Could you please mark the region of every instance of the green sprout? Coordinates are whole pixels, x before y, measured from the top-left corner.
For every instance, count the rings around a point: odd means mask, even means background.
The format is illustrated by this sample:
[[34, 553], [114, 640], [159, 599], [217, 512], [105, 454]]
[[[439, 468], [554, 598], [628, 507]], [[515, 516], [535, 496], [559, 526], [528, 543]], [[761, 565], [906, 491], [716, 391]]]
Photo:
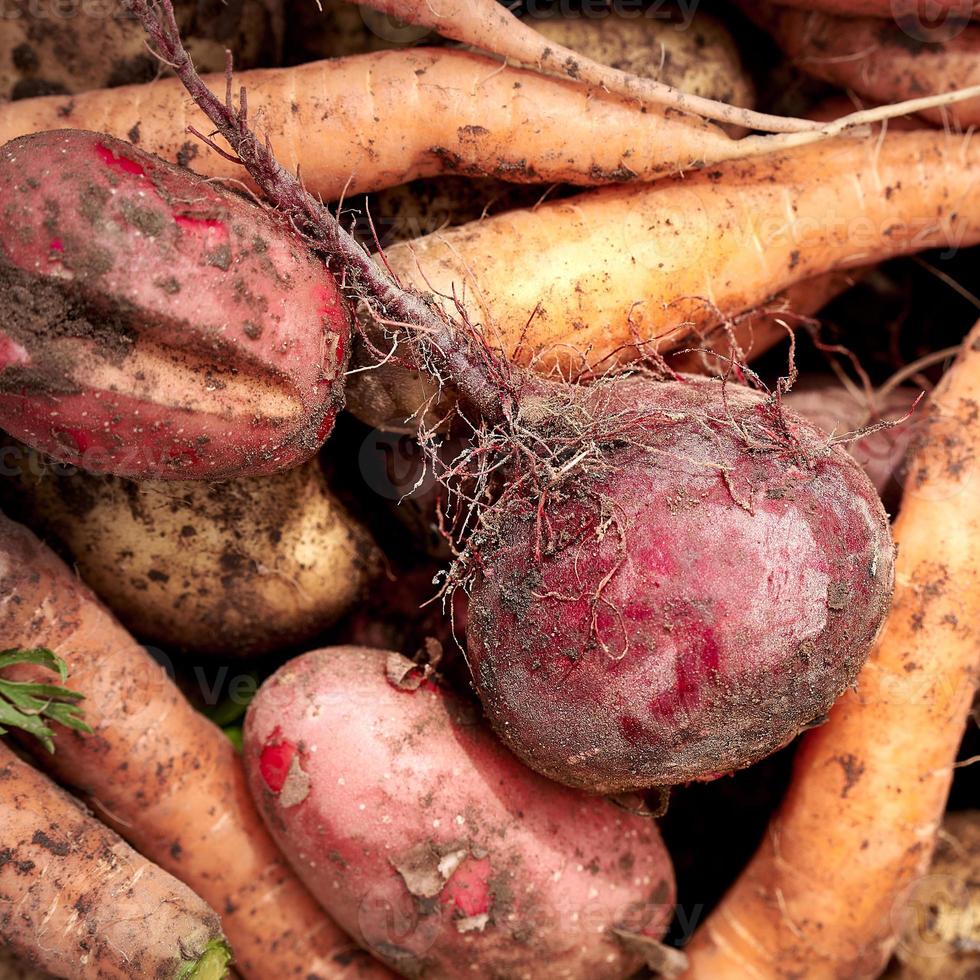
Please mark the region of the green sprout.
[[0, 652], [0, 670], [19, 664], [35, 664], [59, 674], [61, 685], [13, 681], [0, 678], [0, 735], [4, 735], [12, 728], [18, 728], [36, 737], [50, 753], [54, 753], [54, 733], [45, 721], [53, 721], [75, 731], [91, 734], [92, 730], [84, 721], [79, 703], [85, 696], [62, 686], [67, 679], [67, 664], [48, 648], [12, 649]]

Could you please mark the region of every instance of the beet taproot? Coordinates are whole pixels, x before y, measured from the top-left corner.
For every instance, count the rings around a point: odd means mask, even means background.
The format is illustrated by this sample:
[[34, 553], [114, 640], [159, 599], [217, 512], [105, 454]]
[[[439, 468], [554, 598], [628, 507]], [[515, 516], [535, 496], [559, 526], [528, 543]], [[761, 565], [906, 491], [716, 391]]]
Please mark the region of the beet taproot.
[[349, 317], [332, 276], [285, 223], [247, 200], [113, 138], [66, 129], [13, 140], [0, 153], [0, 425], [21, 440], [63, 462], [124, 476], [188, 479], [259, 475], [296, 465], [313, 454], [329, 432], [342, 401], [342, 379], [349, 347]]
[[249, 709], [245, 727], [245, 759], [250, 788], [273, 836], [319, 902], [358, 942], [403, 975], [416, 978], [491, 977], [536, 980], [607, 980], [629, 976], [643, 961], [615, 932], [660, 939], [673, 912], [674, 886], [670, 863], [653, 820], [546, 780], [522, 766], [480, 721], [477, 706], [456, 696], [399, 654], [349, 647], [314, 651], [292, 660], [265, 682]]
[[[610, 432], [603, 447], [540, 495], [506, 499], [488, 513], [485, 526], [467, 545], [473, 572], [467, 633], [468, 658], [477, 690], [497, 733], [529, 766], [563, 783], [603, 794], [701, 779], [747, 766], [773, 752], [821, 717], [856, 676], [887, 610], [893, 585], [893, 548], [886, 514], [860, 466], [814, 427], [757, 392], [718, 380], [688, 377], [678, 383], [625, 378], [576, 395], [585, 435], [601, 422]], [[566, 425], [574, 425], [575, 405], [546, 409]]]

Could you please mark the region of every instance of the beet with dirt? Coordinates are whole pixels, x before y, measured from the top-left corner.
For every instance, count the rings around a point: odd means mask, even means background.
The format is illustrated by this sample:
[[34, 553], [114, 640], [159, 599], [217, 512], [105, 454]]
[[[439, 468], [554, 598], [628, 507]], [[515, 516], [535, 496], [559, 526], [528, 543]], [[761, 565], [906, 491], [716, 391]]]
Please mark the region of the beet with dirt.
[[565, 479], [539, 475], [538, 493], [505, 497], [486, 514], [484, 529], [470, 541], [464, 559], [471, 571], [467, 647], [474, 683], [497, 732], [530, 767], [569, 785], [604, 794], [706, 778], [747, 766], [775, 751], [821, 717], [856, 676], [890, 603], [894, 558], [887, 516], [862, 469], [824, 434], [758, 392], [712, 379], [686, 377], [680, 381], [621, 379], [578, 392], [564, 404], [535, 405], [534, 414], [546, 418], [543, 435], [580, 459]]

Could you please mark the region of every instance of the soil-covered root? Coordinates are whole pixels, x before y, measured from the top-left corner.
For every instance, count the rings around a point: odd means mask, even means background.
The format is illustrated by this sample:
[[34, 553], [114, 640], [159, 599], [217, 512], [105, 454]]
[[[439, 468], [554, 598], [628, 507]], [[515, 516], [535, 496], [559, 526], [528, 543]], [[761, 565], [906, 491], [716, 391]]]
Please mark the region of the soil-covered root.
[[0, 939], [25, 964], [70, 980], [131, 980], [136, 977], [158, 980], [223, 980], [232, 958], [215, 912], [186, 886], [141, 856], [66, 793], [20, 759], [0, 741], [0, 811]]
[[[894, 558], [887, 518], [872, 486], [854, 460], [771, 398], [731, 383], [689, 377], [677, 383], [637, 378], [598, 385], [576, 404], [536, 406], [558, 434], [579, 415], [580, 431], [561, 455], [542, 458], [536, 482], [487, 509], [455, 572], [470, 590], [466, 651], [477, 690], [497, 733], [530, 767], [567, 784], [603, 794], [706, 778], [749, 765], [774, 751], [821, 718], [856, 676], [886, 613], [891, 596]], [[535, 403], [524, 402], [529, 426]]]
[[93, 470], [144, 478], [217, 478], [273, 472], [309, 459], [329, 433], [342, 400], [342, 377], [348, 355], [349, 317], [332, 276], [285, 223], [261, 207], [119, 141], [92, 133], [63, 130], [13, 140], [0, 150], [0, 346], [0, 425], [14, 436], [60, 460]]

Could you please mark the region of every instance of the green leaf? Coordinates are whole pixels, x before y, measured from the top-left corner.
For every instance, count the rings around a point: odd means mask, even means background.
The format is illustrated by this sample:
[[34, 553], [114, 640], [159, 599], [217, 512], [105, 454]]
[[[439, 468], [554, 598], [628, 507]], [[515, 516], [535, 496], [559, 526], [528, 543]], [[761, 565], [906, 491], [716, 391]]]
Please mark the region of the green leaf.
[[80, 708], [74, 705], [62, 703], [52, 703], [46, 713], [48, 717], [62, 725], [76, 731], [87, 734], [92, 734], [92, 729], [84, 720], [84, 716]]
[[[84, 721], [79, 702], [85, 699], [83, 694], [58, 685], [17, 681], [0, 678], [0, 735], [4, 735], [13, 727], [35, 736], [49, 752], [54, 753], [54, 733], [46, 723], [48, 719], [76, 731], [90, 734], [92, 730]], [[49, 649], [36, 648], [27, 650], [7, 650], [0, 652], [0, 670], [19, 664], [31, 664], [43, 667], [57, 673], [63, 683], [68, 679], [67, 664]]]
[[78, 701], [84, 699], [84, 695], [61, 686], [38, 683], [9, 681], [5, 679], [0, 679], [0, 685], [11, 700], [24, 697], [43, 698], [50, 698], [65, 701]]
[[63, 684], [67, 679], [68, 674], [66, 662], [52, 651], [46, 648], [34, 648], [30, 649], [10, 649], [0, 652], [0, 670], [12, 665], [27, 663], [42, 666], [58, 673]]

